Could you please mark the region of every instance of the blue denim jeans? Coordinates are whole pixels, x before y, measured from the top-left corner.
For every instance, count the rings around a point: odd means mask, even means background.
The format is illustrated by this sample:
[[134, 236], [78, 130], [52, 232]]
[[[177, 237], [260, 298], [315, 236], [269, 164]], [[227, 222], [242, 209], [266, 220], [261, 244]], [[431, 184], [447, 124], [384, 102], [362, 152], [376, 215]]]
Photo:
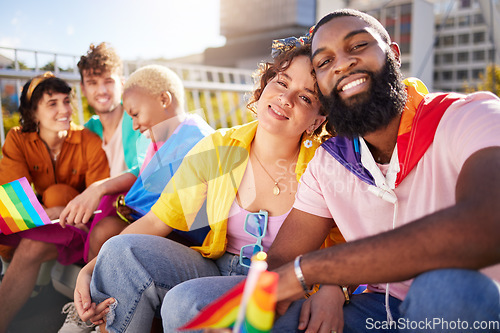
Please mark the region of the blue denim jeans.
[[[243, 280], [246, 276], [214, 276], [195, 279], [184, 282], [171, 289], [165, 296], [161, 310], [161, 315], [163, 323], [163, 329], [164, 333], [177, 332], [177, 328], [183, 325], [193, 318], [200, 310]], [[191, 333], [203, 331], [188, 331]]]
[[[443, 269], [424, 273], [415, 279], [404, 302], [392, 297], [388, 299], [394, 323], [388, 324], [385, 306], [385, 294], [367, 293], [352, 295], [351, 302], [344, 306], [344, 333], [366, 332], [500, 332], [500, 293], [498, 285], [486, 276], [476, 271], [455, 269]], [[170, 290], [165, 297], [161, 312], [165, 332], [175, 332], [175, 328], [189, 321], [198, 311], [243, 279], [239, 277], [211, 277], [187, 281]], [[299, 316], [304, 299], [293, 303], [284, 316], [277, 319], [272, 332], [302, 332], [297, 329]], [[478, 323], [483, 326], [476, 329], [472, 326]], [[490, 325], [489, 329], [483, 325]]]
[[99, 303], [110, 297], [114, 297], [118, 301], [112, 306], [107, 318], [106, 328], [110, 332], [148, 332], [154, 316], [159, 315], [162, 301], [168, 290], [180, 283], [191, 279], [209, 276], [232, 275], [247, 275], [248, 269], [239, 265], [239, 257], [228, 253], [216, 260], [206, 259], [197, 252], [185, 246], [165, 238], [148, 235], [127, 234], [113, 237], [104, 244], [100, 251], [91, 281], [91, 295], [93, 301]]
[[[427, 272], [416, 277], [404, 301], [391, 297], [389, 302], [394, 324], [388, 324], [385, 308], [385, 294], [367, 293], [352, 296], [350, 304], [344, 306], [344, 333], [365, 332], [472, 332], [500, 332], [500, 292], [498, 284], [479, 272], [471, 270], [453, 269], [441, 269]], [[279, 332], [300, 332], [296, 329], [301, 306], [294, 306], [289, 309], [286, 314], [277, 320], [272, 331]], [[474, 328], [479, 323], [483, 327]], [[299, 305], [304, 301], [298, 301]]]

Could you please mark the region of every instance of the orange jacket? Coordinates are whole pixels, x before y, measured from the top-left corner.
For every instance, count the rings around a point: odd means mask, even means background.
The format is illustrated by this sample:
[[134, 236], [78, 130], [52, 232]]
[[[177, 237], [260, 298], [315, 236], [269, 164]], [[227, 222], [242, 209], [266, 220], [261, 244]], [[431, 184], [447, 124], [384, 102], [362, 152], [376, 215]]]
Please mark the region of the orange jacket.
[[101, 147], [101, 140], [97, 135], [81, 126], [71, 124], [71, 127], [63, 144], [61, 152], [58, 157], [57, 161], [53, 164], [48, 148], [36, 132], [22, 133], [19, 127], [12, 128], [7, 135], [2, 151], [4, 156], [0, 161], [0, 185], [23, 177], [26, 177], [30, 183], [34, 184], [36, 192], [41, 195], [50, 186], [54, 184], [66, 184], [81, 192], [93, 182], [109, 177], [109, 166], [105, 153]]

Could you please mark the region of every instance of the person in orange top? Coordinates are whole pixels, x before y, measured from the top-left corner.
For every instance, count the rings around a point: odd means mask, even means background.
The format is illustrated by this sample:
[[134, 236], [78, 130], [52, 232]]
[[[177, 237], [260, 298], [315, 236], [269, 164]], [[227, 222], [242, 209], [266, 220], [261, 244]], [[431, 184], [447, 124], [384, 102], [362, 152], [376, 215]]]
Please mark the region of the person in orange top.
[[[47, 72], [28, 81], [23, 88], [19, 109], [21, 117], [19, 126], [10, 130], [2, 150], [3, 156], [0, 162], [0, 185], [25, 177], [32, 184], [49, 218], [57, 219], [67, 203], [91, 184], [96, 181], [109, 177], [109, 168], [105, 153], [102, 149], [100, 138], [89, 130], [71, 123], [72, 110], [71, 103], [71, 87], [64, 81]], [[0, 333], [5, 332], [9, 323], [28, 299], [34, 288], [40, 266], [44, 262], [55, 259], [65, 265], [81, 261], [83, 257], [83, 247], [87, 234], [87, 230], [71, 227], [62, 228], [59, 224], [52, 224], [9, 235], [0, 234], [1, 254], [4, 261], [11, 261], [8, 269], [4, 274], [0, 288]]]

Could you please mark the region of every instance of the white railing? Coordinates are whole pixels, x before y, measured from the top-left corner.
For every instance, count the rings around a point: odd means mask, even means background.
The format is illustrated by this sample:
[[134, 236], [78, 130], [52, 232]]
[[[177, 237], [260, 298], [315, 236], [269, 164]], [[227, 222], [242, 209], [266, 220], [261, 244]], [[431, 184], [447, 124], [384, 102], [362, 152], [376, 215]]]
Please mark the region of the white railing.
[[[187, 111], [194, 111], [203, 116], [212, 127], [217, 128], [228, 127], [247, 122], [253, 118], [246, 107], [247, 94], [253, 89], [252, 70], [206, 66], [153, 61], [124, 61], [124, 72], [126, 77], [136, 69], [147, 64], [159, 64], [167, 66], [176, 72], [183, 81], [186, 92], [185, 106]], [[77, 99], [77, 115], [79, 123], [83, 124], [85, 120], [79, 82], [80, 78], [76, 64], [80, 56], [24, 49], [15, 49], [0, 46], [0, 53], [12, 60], [12, 64], [0, 69], [0, 91], [4, 97], [3, 89], [6, 82], [14, 83], [16, 96], [20, 96], [22, 85], [29, 79], [46, 71], [47, 63], [57, 77], [64, 79], [74, 87]], [[3, 111], [0, 120], [0, 139], [3, 146], [4, 136]], [[0, 110], [2, 105], [0, 99]]]

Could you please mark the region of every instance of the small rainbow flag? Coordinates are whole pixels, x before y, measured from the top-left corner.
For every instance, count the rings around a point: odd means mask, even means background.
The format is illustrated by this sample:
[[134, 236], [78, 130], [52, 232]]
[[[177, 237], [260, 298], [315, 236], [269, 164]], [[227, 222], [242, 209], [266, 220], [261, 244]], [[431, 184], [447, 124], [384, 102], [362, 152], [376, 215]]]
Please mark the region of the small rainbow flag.
[[50, 219], [41, 205], [27, 179], [24, 177], [0, 186], [0, 231], [6, 235], [45, 225], [52, 223]]
[[[274, 272], [264, 271], [259, 272], [255, 275], [256, 281], [246, 301], [244, 295], [252, 279], [250, 271], [249, 277], [234, 287], [225, 294], [204, 308], [198, 315], [185, 325], [179, 328], [179, 330], [192, 330], [206, 328], [222, 328], [233, 327], [233, 332], [263, 333], [271, 331], [273, 325], [276, 300], [278, 278], [278, 274]], [[240, 311], [243, 306], [243, 318], [238, 318]]]
[[275, 311], [278, 280], [278, 273], [265, 271], [261, 273], [257, 282], [256, 286], [247, 303], [245, 311], [245, 316], [239, 331], [240, 332], [256, 333], [261, 332], [270, 332], [273, 326]]

